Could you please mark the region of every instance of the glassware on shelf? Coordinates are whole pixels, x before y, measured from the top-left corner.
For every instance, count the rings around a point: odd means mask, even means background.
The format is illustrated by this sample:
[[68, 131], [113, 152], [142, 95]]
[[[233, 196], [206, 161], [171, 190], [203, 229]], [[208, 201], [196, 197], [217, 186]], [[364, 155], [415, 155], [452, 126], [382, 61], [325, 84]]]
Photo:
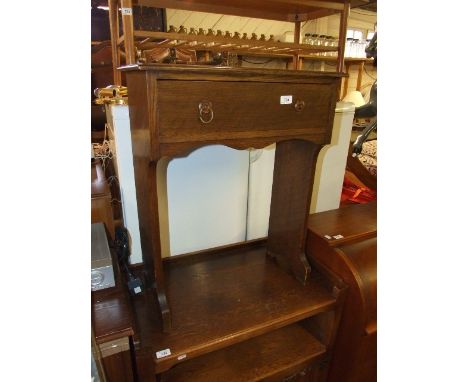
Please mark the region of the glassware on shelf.
[[187, 28], [182, 25], [179, 27], [178, 33], [185, 34], [187, 33]]
[[[318, 38], [318, 46], [325, 46], [326, 36], [327, 35], [319, 35]], [[319, 52], [321, 53], [317, 53], [321, 56], [325, 55], [324, 54], [324, 52]]]
[[305, 33], [302, 43], [305, 44], [311, 44], [311, 40], [310, 35], [309, 33]]
[[[339, 48], [340, 44], [340, 39], [337, 37], [333, 37], [333, 45], [335, 48]], [[334, 53], [333, 51], [333, 56], [337, 57], [338, 56], [338, 52], [336, 50]]]
[[167, 32], [172, 33], [177, 33], [177, 31], [175, 27], [176, 26], [170, 25], [169, 31]]
[[353, 56], [351, 57], [358, 58], [359, 56], [359, 39], [353, 39], [353, 48], [352, 53], [353, 51]]
[[318, 46], [318, 34], [311, 34], [311, 36], [310, 40], [312, 41], [309, 43], [313, 46]]
[[[326, 36], [326, 46], [329, 47], [333, 47], [333, 37], [331, 36]], [[325, 52], [325, 56], [329, 57], [333, 55], [333, 52], [331, 51]]]
[[345, 48], [345, 52], [344, 56], [347, 57], [352, 57], [351, 53], [352, 47], [352, 43], [353, 39], [351, 38], [347, 38], [346, 41]]

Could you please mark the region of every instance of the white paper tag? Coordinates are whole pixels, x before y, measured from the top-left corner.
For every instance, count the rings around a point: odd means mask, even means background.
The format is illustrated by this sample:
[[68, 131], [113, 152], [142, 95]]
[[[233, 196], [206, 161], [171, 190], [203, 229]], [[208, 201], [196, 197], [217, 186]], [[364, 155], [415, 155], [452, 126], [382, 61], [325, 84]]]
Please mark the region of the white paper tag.
[[170, 349], [166, 349], [156, 352], [156, 356], [158, 359], [161, 358], [171, 355], [171, 353]]
[[122, 15], [132, 15], [132, 8], [121, 8]]
[[186, 358], [188, 356], [185, 354], [183, 354], [179, 356], [178, 355], [177, 360], [181, 360]]
[[328, 235], [324, 235], [325, 238], [329, 240], [333, 238], [332, 237]]
[[284, 96], [280, 96], [280, 104], [292, 104], [292, 100], [293, 96], [291, 95], [282, 95]]
[[137, 294], [141, 292], [141, 288], [138, 286], [139, 287], [135, 287], [134, 290], [135, 294]]
[[341, 239], [345, 237], [340, 234], [338, 235], [333, 236], [334, 239]]

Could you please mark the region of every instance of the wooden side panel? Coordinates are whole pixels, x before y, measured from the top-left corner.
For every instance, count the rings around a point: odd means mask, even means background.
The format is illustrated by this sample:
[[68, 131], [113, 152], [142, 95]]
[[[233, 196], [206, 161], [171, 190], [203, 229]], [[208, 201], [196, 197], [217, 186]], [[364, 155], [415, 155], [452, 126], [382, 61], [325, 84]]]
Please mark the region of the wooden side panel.
[[282, 267], [292, 272], [300, 282], [305, 283], [311, 270], [309, 263], [306, 258], [304, 251], [308, 213], [308, 207], [310, 203], [312, 185], [314, 177], [317, 156], [321, 146], [308, 141], [296, 140], [278, 142], [276, 149], [271, 202], [268, 240], [267, 249], [269, 254], [275, 257]]
[[154, 131], [156, 110], [156, 82], [150, 73], [142, 72], [130, 72], [127, 79], [129, 86], [129, 108], [131, 124], [132, 145], [139, 223], [143, 258], [146, 270], [147, 282], [155, 287], [160, 308], [162, 314], [164, 330], [169, 331], [171, 326], [170, 313], [166, 295], [162, 263], [158, 199], [157, 168], [157, 137]]
[[133, 374], [132, 369], [132, 365], [130, 351], [128, 350], [123, 352], [117, 353], [103, 358], [103, 363], [107, 380], [107, 382], [134, 382]]

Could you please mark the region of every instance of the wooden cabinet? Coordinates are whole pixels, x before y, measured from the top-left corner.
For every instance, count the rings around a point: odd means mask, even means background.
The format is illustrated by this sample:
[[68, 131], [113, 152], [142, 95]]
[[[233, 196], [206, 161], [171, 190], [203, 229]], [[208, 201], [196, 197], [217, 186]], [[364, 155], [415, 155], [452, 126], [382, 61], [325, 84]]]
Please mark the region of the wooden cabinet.
[[[328, 382], [375, 382], [377, 378], [377, 248], [376, 201], [367, 204], [353, 205], [336, 210], [311, 215], [309, 222], [309, 233], [307, 247], [307, 254], [309, 258], [317, 261], [342, 279], [349, 287], [348, 295], [343, 310], [342, 318], [330, 367]], [[343, 237], [335, 239], [338, 234]]]
[[[133, 299], [136, 324], [135, 347], [140, 380], [183, 381], [323, 381], [340, 316], [345, 286], [329, 272], [307, 260], [305, 253], [306, 229], [316, 158], [322, 146], [330, 142], [337, 91], [341, 78], [339, 74], [165, 65], [140, 65], [126, 68], [136, 189], [142, 249], [145, 266], [145, 293]], [[276, 142], [276, 148], [268, 238], [179, 256], [163, 258], [161, 212], [167, 208], [162, 197], [166, 191], [158, 176], [164, 177], [168, 158], [184, 156], [199, 147], [211, 144], [222, 144], [238, 149], [261, 148]]]
[[111, 252], [114, 259], [113, 265], [116, 283], [115, 287], [104, 289], [97, 291], [91, 293], [91, 308], [93, 333], [99, 350], [107, 382], [137, 382], [133, 343], [134, 327], [133, 316], [129, 298], [128, 298], [119, 268], [115, 259], [115, 253]]

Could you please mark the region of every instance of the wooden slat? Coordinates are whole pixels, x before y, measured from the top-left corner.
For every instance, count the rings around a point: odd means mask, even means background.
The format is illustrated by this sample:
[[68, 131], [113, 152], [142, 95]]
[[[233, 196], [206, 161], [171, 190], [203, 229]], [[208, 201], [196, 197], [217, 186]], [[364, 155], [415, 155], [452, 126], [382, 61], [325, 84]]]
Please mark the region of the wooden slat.
[[283, 0], [269, 0], [269, 2], [274, 3], [279, 3], [284, 4], [286, 3], [296, 5], [302, 5], [312, 7], [328, 9], [339, 10], [343, 10], [344, 6], [344, 3], [326, 1], [314, 0], [291, 0], [287, 1]]
[[273, 12], [263, 9], [249, 9], [241, 7], [230, 6], [220, 2], [220, 4], [211, 4], [180, 0], [138, 0], [139, 5], [163, 8], [168, 8], [186, 10], [200, 12], [204, 12], [238, 16], [259, 18], [272, 20], [287, 21], [289, 20], [289, 14]]
[[[299, 44], [300, 43], [301, 23], [300, 21], [296, 21], [295, 23], [294, 34], [294, 42], [295, 44]], [[293, 67], [295, 70], [299, 69], [299, 59], [298, 54], [295, 54], [293, 57]]]
[[120, 57], [118, 49], [118, 42], [117, 40], [119, 31], [118, 8], [118, 0], [108, 0], [109, 12], [110, 31], [111, 39], [112, 58], [113, 70], [113, 79], [114, 85], [121, 85], [121, 72], [116, 69], [120, 66]]
[[[126, 65], [133, 64], [136, 62], [134, 43], [134, 35], [133, 16], [132, 14], [126, 15], [127, 14], [122, 14], [123, 33], [126, 59]], [[121, 0], [121, 8], [128, 8], [132, 9], [132, 0]]]
[[361, 90], [362, 82], [362, 76], [364, 68], [364, 61], [362, 61], [359, 65], [358, 75], [357, 80], [356, 90], [360, 91]]
[[349, 0], [345, 0], [345, 8], [341, 13], [340, 22], [339, 39], [337, 68], [337, 72], [343, 72], [345, 44], [346, 42], [347, 23], [350, 9]]
[[342, 11], [344, 8], [344, 1], [302, 0], [275, 0], [251, 2], [252, 1], [237, 1], [233, 2], [227, 1], [219, 2], [204, 0], [138, 0], [138, 4], [147, 6], [164, 8], [179, 9], [201, 12], [208, 12], [241, 16], [272, 19], [277, 20], [285, 20], [284, 16], [290, 17], [297, 13], [309, 13], [318, 9], [327, 9], [335, 11]]

